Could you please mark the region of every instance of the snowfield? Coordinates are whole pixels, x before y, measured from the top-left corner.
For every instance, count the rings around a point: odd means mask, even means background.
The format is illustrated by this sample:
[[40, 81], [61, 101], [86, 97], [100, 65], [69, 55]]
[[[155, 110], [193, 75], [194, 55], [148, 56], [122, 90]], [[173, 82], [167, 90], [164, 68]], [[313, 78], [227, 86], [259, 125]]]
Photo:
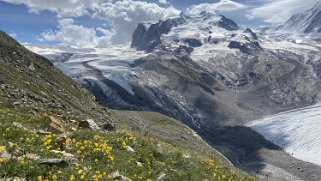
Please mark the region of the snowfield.
[[254, 130], [262, 135], [268, 140], [281, 147], [288, 153], [298, 159], [316, 164], [321, 165], [321, 104], [317, 104], [309, 107], [293, 110], [270, 116], [260, 120], [252, 122], [249, 126]]

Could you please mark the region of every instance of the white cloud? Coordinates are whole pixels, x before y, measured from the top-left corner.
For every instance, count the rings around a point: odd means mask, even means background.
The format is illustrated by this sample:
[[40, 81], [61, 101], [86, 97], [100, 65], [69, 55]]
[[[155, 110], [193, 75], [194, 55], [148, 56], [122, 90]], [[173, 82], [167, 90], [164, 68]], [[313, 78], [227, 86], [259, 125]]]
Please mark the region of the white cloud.
[[273, 24], [282, 23], [289, 19], [291, 16], [295, 14], [303, 11], [308, 9], [312, 7], [318, 2], [321, 0], [267, 0], [263, 0], [263, 4], [262, 6], [251, 9], [247, 15], [248, 19], [259, 18], [263, 18], [265, 22], [271, 23]]
[[[175, 15], [179, 15], [180, 11], [171, 6], [166, 8], [161, 7], [155, 3], [151, 3], [143, 1], [129, 0], [119, 0], [115, 1], [111, 0], [1, 0], [9, 3], [18, 4], [22, 4], [28, 7], [29, 11], [32, 12], [37, 13], [44, 10], [48, 10], [56, 13], [59, 20], [59, 24], [58, 31], [53, 31], [51, 30], [46, 32], [41, 35], [43, 40], [50, 41], [58, 41], [64, 44], [74, 45], [78, 46], [83, 45], [85, 46], [94, 44], [101, 45], [106, 43], [109, 37], [109, 43], [124, 43], [132, 40], [132, 35], [138, 24], [139, 23], [145, 21], [157, 20]], [[72, 19], [65, 19], [68, 18], [79, 17], [81, 16], [89, 16], [96, 19], [105, 20], [107, 24], [111, 25], [113, 28], [113, 33], [107, 32], [100, 28], [97, 29], [85, 27], [81, 25], [75, 25]], [[96, 36], [97, 32], [105, 34], [104, 38]], [[164, 0], [160, 0], [163, 2], [168, 2]], [[101, 27], [105, 27], [102, 23]]]
[[159, 0], [159, 3], [163, 4], [167, 4], [170, 3], [166, 0]]
[[89, 13], [90, 12], [88, 10], [92, 9], [99, 5], [99, 3], [108, 1], [109, 2], [113, 1], [111, 0], [0, 0], [8, 3], [25, 5], [27, 6], [30, 12], [38, 13], [39, 11], [48, 10], [57, 13], [59, 17], [73, 17], [82, 16]]
[[204, 3], [196, 5], [194, 5], [190, 7], [186, 10], [188, 14], [195, 15], [201, 13], [202, 11], [213, 12], [211, 13], [219, 12], [223, 12], [234, 11], [244, 9], [246, 8], [246, 6], [240, 3], [235, 2], [231, 0], [221, 0], [217, 3]]
[[165, 8], [161, 7], [154, 3], [149, 3], [141, 1], [124, 0], [122, 1], [118, 1], [114, 3], [101, 3], [99, 7], [96, 8], [92, 17], [102, 19], [108, 21], [112, 25], [115, 30], [115, 34], [112, 38], [112, 43], [123, 43], [128, 42], [132, 40], [132, 35], [138, 24], [145, 21], [151, 21], [155, 20], [164, 19], [172, 16], [176, 16], [180, 14], [180, 11], [176, 9], [172, 6]]
[[[90, 48], [93, 47], [103, 47], [109, 45], [111, 37], [114, 33], [113, 31], [110, 31], [100, 27], [96, 28], [90, 28], [75, 24], [73, 19], [60, 19], [58, 29], [59, 30], [55, 31], [50, 30], [41, 34], [41, 39], [39, 40], [46, 41], [55, 41], [60, 42], [60, 44], [69, 46], [78, 47]], [[99, 31], [103, 35], [99, 36], [97, 36]]]

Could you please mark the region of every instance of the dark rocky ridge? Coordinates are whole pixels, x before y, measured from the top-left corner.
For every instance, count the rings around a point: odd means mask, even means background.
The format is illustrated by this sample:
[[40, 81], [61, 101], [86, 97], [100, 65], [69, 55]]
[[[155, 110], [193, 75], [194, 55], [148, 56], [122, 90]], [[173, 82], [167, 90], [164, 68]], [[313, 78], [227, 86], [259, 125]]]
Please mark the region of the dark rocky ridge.
[[152, 51], [157, 45], [161, 44], [161, 37], [163, 34], [167, 34], [171, 29], [172, 27], [177, 26], [184, 23], [186, 21], [185, 18], [181, 17], [180, 18], [170, 19], [168, 19], [164, 21], [160, 20], [159, 22], [155, 24], [151, 24], [149, 28], [147, 28], [144, 24], [140, 23], [136, 29], [133, 35], [133, 40], [131, 46], [137, 48], [137, 50], [142, 50], [148, 52], [148, 53]]
[[229, 19], [224, 16], [221, 16], [221, 20], [219, 21], [218, 26], [230, 31], [234, 31], [239, 29], [237, 25], [233, 20]]
[[243, 44], [239, 42], [235, 41], [231, 41], [228, 46], [229, 48], [234, 49], [238, 49], [242, 52], [248, 54], [257, 54], [258, 51], [262, 50], [262, 49], [258, 42], [252, 42], [245, 44]]

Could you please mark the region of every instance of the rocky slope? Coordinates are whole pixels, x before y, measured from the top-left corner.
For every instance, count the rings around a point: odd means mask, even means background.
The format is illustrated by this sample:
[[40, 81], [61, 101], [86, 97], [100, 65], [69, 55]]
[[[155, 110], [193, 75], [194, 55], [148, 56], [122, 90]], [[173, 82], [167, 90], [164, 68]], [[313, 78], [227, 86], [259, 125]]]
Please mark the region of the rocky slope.
[[[255, 179], [241, 172], [233, 166], [219, 153], [211, 148], [190, 129], [179, 122], [159, 114], [150, 112], [133, 112], [115, 111], [102, 107], [95, 102], [95, 97], [57, 69], [47, 59], [28, 50], [4, 33], [0, 31], [0, 135], [0, 180], [20, 179], [25, 180], [124, 180], [136, 179], [171, 180], [198, 180], [202, 179], [215, 180], [232, 178], [236, 179], [251, 180]], [[56, 60], [64, 61], [72, 56], [69, 54], [63, 54]]]
[[[320, 101], [320, 70], [321, 60], [320, 47], [316, 40], [308, 38], [295, 38], [285, 37], [273, 34], [265, 35], [245, 27], [239, 26], [231, 20], [219, 15], [204, 12], [198, 15], [189, 17], [183, 14], [179, 17], [154, 23], [146, 23], [140, 24], [135, 32], [131, 46], [146, 52], [138, 52], [126, 45], [119, 47], [109, 47], [105, 49], [79, 50], [67, 50], [63, 48], [49, 49], [38, 47], [28, 47], [32, 50], [38, 52], [51, 59], [63, 72], [79, 82], [96, 95], [98, 101], [103, 105], [120, 109], [155, 111], [177, 119], [194, 129], [198, 133], [212, 146], [218, 149], [235, 164], [245, 170], [257, 175], [263, 179], [286, 180], [298, 180], [308, 178], [312, 180], [320, 180], [321, 170], [319, 166], [301, 161], [296, 159], [265, 139], [260, 135], [244, 125], [253, 120], [282, 111], [313, 104]], [[66, 52], [72, 54], [63, 60], [51, 57], [59, 57]], [[291, 169], [291, 164], [299, 165], [305, 171]]]
[[40, 56], [32, 53], [3, 32], [0, 32], [0, 66], [1, 100], [0, 104], [6, 107], [10, 107], [18, 111], [25, 113], [35, 114], [38, 112], [48, 112], [58, 117], [66, 119], [73, 119], [71, 118], [84, 119], [91, 117], [103, 121], [108, 121], [108, 112], [106, 108], [101, 107], [96, 104], [94, 96], [92, 95], [68, 77], [62, 74], [62, 72], [55, 68], [51, 62]]

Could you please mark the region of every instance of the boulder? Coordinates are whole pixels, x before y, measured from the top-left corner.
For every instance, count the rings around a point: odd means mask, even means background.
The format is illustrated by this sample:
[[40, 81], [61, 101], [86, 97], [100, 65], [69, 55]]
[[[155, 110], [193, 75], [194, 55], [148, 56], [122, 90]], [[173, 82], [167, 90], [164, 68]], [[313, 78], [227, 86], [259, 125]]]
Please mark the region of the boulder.
[[35, 133], [43, 135], [49, 135], [53, 133], [49, 132], [43, 130], [39, 130]]
[[143, 167], [143, 163], [136, 161], [136, 165], [139, 167]]
[[52, 159], [40, 159], [38, 160], [40, 164], [43, 164], [51, 166], [57, 165], [58, 166], [63, 166], [67, 165], [67, 161], [63, 159], [60, 159], [54, 158]]
[[50, 132], [54, 134], [60, 134], [64, 133], [64, 129], [62, 124], [60, 120], [56, 118], [52, 117], [50, 117], [50, 121], [47, 126], [45, 131]]
[[135, 152], [133, 148], [131, 146], [127, 145], [126, 147], [126, 151], [131, 152]]
[[35, 71], [36, 70], [34, 65], [35, 64], [31, 63], [28, 68], [30, 71]]
[[102, 129], [108, 131], [115, 131], [115, 125], [110, 123], [105, 123], [101, 125], [98, 126]]
[[96, 124], [94, 120], [90, 119], [89, 119], [85, 121], [80, 121], [78, 127], [81, 128], [85, 128], [95, 130], [100, 130], [100, 127]]

